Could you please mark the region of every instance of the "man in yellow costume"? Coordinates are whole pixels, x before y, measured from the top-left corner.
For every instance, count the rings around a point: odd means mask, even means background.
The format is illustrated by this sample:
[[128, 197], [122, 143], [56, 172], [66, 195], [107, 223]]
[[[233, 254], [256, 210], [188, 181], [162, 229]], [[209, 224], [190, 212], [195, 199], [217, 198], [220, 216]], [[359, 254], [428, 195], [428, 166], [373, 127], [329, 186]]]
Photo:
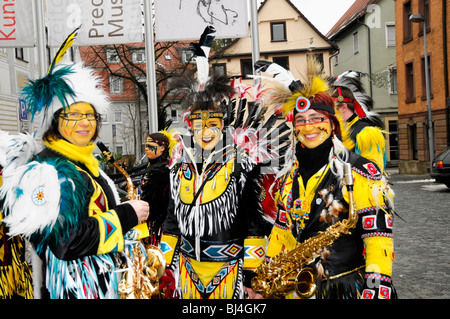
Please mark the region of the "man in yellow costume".
[[376, 163], [383, 172], [387, 161], [386, 147], [386, 143], [383, 129], [384, 125], [377, 113], [373, 111], [373, 100], [370, 96], [366, 94], [361, 81], [362, 74], [357, 71], [346, 71], [338, 76], [331, 85], [331, 95], [335, 103], [335, 107], [341, 126], [343, 144], [350, 150]]
[[[276, 197], [278, 213], [270, 238], [266, 256], [272, 258], [273, 263], [266, 264], [273, 272], [256, 271], [258, 275], [253, 282], [255, 290], [260, 292], [266, 297], [276, 297], [295, 298], [311, 294], [317, 298], [392, 298], [396, 296], [391, 280], [393, 256], [393, 238], [392, 227], [393, 209], [392, 205], [393, 195], [378, 166], [374, 163], [346, 149], [340, 140], [340, 126], [334, 110], [333, 100], [326, 92], [328, 88], [326, 79], [321, 77], [320, 67], [312, 58], [308, 63], [307, 76], [301, 81], [292, 81], [291, 85], [275, 85], [267, 91], [280, 112], [293, 121], [293, 145], [294, 153], [283, 169], [279, 191]], [[323, 240], [323, 247], [314, 247], [318, 251], [310, 252], [306, 264], [299, 265], [294, 258], [277, 265], [275, 257], [284, 252], [288, 253], [295, 249], [298, 244], [307, 244], [307, 240], [315, 237], [332, 226], [349, 218], [350, 205], [354, 206], [357, 217], [351, 220], [357, 222], [355, 228], [349, 228], [350, 234], [343, 233], [336, 240], [332, 239], [330, 244]], [[317, 286], [316, 290], [295, 291], [286, 285], [286, 290], [275, 296], [271, 294], [276, 290], [272, 284], [279, 280], [284, 268], [290, 266], [294, 268], [311, 266], [315, 275], [309, 287]], [[350, 193], [343, 182], [344, 168], [350, 164], [353, 177], [353, 191], [354, 203], [350, 202]], [[270, 73], [275, 69], [280, 73], [279, 67], [268, 64], [261, 70]], [[271, 273], [281, 274], [272, 278]]]
[[[202, 73], [202, 69], [208, 71], [207, 60], [210, 44], [214, 35], [214, 29], [208, 27], [202, 37], [199, 49], [195, 51], [197, 56], [198, 76], [196, 81], [191, 74], [180, 87], [184, 89], [190, 108], [187, 113], [191, 134], [181, 137], [178, 153], [172, 157], [178, 159], [171, 171], [171, 199], [161, 244], [161, 248], [165, 255], [168, 268], [173, 270], [176, 280], [176, 297], [187, 299], [232, 299], [243, 298], [250, 285], [249, 280], [245, 275], [246, 271], [256, 267], [264, 260], [266, 243], [265, 235], [269, 234], [271, 225], [265, 221], [261, 208], [259, 159], [251, 143], [256, 131], [250, 127], [240, 128], [241, 119], [236, 119], [234, 126], [229, 125], [229, 115], [219, 104], [223, 99], [231, 97], [235, 92], [226, 77], [214, 74], [210, 77]], [[244, 110], [235, 114], [240, 117]], [[250, 142], [243, 145], [244, 140]]]

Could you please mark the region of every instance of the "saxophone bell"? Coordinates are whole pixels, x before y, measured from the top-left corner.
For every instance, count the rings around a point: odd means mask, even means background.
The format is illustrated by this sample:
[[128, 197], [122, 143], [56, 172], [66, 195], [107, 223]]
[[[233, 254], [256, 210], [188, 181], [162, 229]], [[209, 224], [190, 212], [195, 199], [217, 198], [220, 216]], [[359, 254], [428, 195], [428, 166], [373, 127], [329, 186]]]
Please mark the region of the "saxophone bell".
[[316, 274], [315, 270], [311, 267], [304, 267], [299, 271], [297, 276], [295, 280], [295, 289], [298, 295], [303, 299], [308, 299], [312, 297], [315, 293], [317, 289], [316, 280]]

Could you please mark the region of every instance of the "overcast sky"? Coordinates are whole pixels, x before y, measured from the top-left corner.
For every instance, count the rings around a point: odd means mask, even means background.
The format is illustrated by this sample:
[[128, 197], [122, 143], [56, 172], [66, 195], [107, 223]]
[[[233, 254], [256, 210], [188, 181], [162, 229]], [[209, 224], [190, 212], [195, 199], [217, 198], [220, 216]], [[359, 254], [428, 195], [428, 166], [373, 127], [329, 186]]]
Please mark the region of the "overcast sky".
[[[356, 0], [290, 0], [322, 34], [326, 35], [326, 34], [355, 1]], [[259, 0], [260, 4], [263, 0]]]

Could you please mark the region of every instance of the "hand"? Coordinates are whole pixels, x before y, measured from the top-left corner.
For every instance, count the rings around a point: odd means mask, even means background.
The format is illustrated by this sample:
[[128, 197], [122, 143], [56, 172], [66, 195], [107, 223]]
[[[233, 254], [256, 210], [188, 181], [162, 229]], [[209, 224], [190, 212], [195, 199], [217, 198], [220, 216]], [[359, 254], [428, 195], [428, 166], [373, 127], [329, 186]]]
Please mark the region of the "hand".
[[262, 295], [258, 293], [257, 293], [252, 289], [244, 286], [244, 292], [246, 292], [248, 296], [247, 298], [250, 299], [264, 299]]
[[126, 202], [126, 203], [130, 204], [133, 208], [137, 216], [139, 224], [144, 222], [148, 219], [149, 215], [149, 205], [146, 201], [138, 200], [130, 200]]

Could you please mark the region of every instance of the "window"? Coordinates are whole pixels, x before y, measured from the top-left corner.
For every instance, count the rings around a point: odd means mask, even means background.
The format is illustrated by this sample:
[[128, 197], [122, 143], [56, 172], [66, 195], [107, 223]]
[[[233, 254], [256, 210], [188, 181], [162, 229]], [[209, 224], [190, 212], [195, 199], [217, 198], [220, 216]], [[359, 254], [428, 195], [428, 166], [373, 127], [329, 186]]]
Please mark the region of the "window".
[[110, 82], [110, 94], [115, 95], [119, 95], [123, 93], [123, 79], [119, 77], [115, 76], [110, 76], [109, 80]]
[[404, 43], [410, 41], [412, 38], [412, 23], [409, 19], [409, 17], [412, 13], [411, 4], [411, 2], [409, 1], [403, 4], [403, 41]]
[[397, 79], [397, 68], [395, 67], [390, 67], [389, 69], [388, 67], [389, 75], [389, 94], [398, 94]]
[[102, 119], [102, 124], [108, 124], [108, 114], [106, 113], [101, 115]]
[[[421, 87], [422, 91], [422, 99], [426, 99], [426, 81], [425, 64], [425, 60], [423, 56], [421, 59], [421, 63], [422, 83]], [[430, 84], [429, 82], [430, 88], [430, 94], [432, 97], [432, 86], [431, 67], [431, 61], [430, 56], [427, 56], [428, 62], [428, 70], [427, 70], [429, 78]]]
[[391, 22], [387, 22], [386, 25], [386, 47], [394, 47], [396, 46], [395, 37], [395, 23]]
[[399, 152], [398, 125], [398, 121], [396, 120], [390, 120], [388, 121], [389, 135], [389, 150], [390, 160], [398, 160], [399, 158]]
[[145, 55], [145, 50], [143, 49], [136, 49], [138, 50], [133, 50], [132, 55], [133, 64], [134, 63], [144, 63], [146, 62]]
[[170, 114], [172, 122], [174, 123], [178, 123], [178, 110], [176, 109], [171, 109], [171, 114]]
[[417, 132], [417, 125], [415, 124], [409, 126], [409, 130], [410, 148], [411, 153], [410, 155], [412, 160], [418, 160], [418, 151]]
[[123, 146], [118, 146], [120, 145], [116, 146], [116, 154], [122, 154], [123, 156]]
[[287, 56], [281, 56], [279, 57], [273, 57], [273, 62], [279, 65], [288, 70], [290, 69], [289, 66], [289, 57]]
[[215, 73], [226, 76], [227, 73], [226, 68], [226, 64], [224, 63], [221, 63], [217, 64], [213, 64], [213, 66], [212, 66]]
[[172, 58], [170, 54], [164, 54], [164, 56], [165, 60], [169, 60], [167, 61], [172, 60]]
[[353, 53], [355, 54], [359, 52], [359, 37], [358, 32], [354, 32], [353, 35]]
[[106, 49], [106, 54], [107, 62], [110, 63], [119, 63], [120, 61], [120, 59], [118, 49], [113, 48], [110, 48]]
[[339, 64], [339, 55], [334, 55], [333, 58], [333, 65], [336, 66]]
[[[430, 11], [429, 0], [419, 0], [419, 10], [420, 14], [424, 16], [426, 21], [427, 31], [429, 30], [430, 26]], [[423, 33], [423, 23], [424, 22], [420, 23], [419, 31], [419, 35], [422, 35]]]
[[287, 40], [286, 35], [286, 23], [284, 22], [272, 22], [271, 25], [271, 40], [272, 42], [281, 41], [285, 41]]
[[248, 78], [248, 75], [253, 75], [253, 68], [252, 59], [242, 59], [240, 60], [241, 66], [241, 74], [244, 79]]
[[405, 65], [405, 81], [406, 103], [414, 102], [415, 100], [415, 96], [414, 77], [414, 73], [413, 62], [410, 62]]
[[122, 115], [121, 111], [115, 111], [115, 123], [121, 123], [122, 121]]
[[181, 59], [183, 63], [193, 63], [196, 61], [193, 59], [194, 53], [188, 48], [182, 48], [180, 52]]
[[25, 60], [24, 53], [24, 49], [22, 48], [15, 48], [15, 57], [20, 60], [24, 61]]

